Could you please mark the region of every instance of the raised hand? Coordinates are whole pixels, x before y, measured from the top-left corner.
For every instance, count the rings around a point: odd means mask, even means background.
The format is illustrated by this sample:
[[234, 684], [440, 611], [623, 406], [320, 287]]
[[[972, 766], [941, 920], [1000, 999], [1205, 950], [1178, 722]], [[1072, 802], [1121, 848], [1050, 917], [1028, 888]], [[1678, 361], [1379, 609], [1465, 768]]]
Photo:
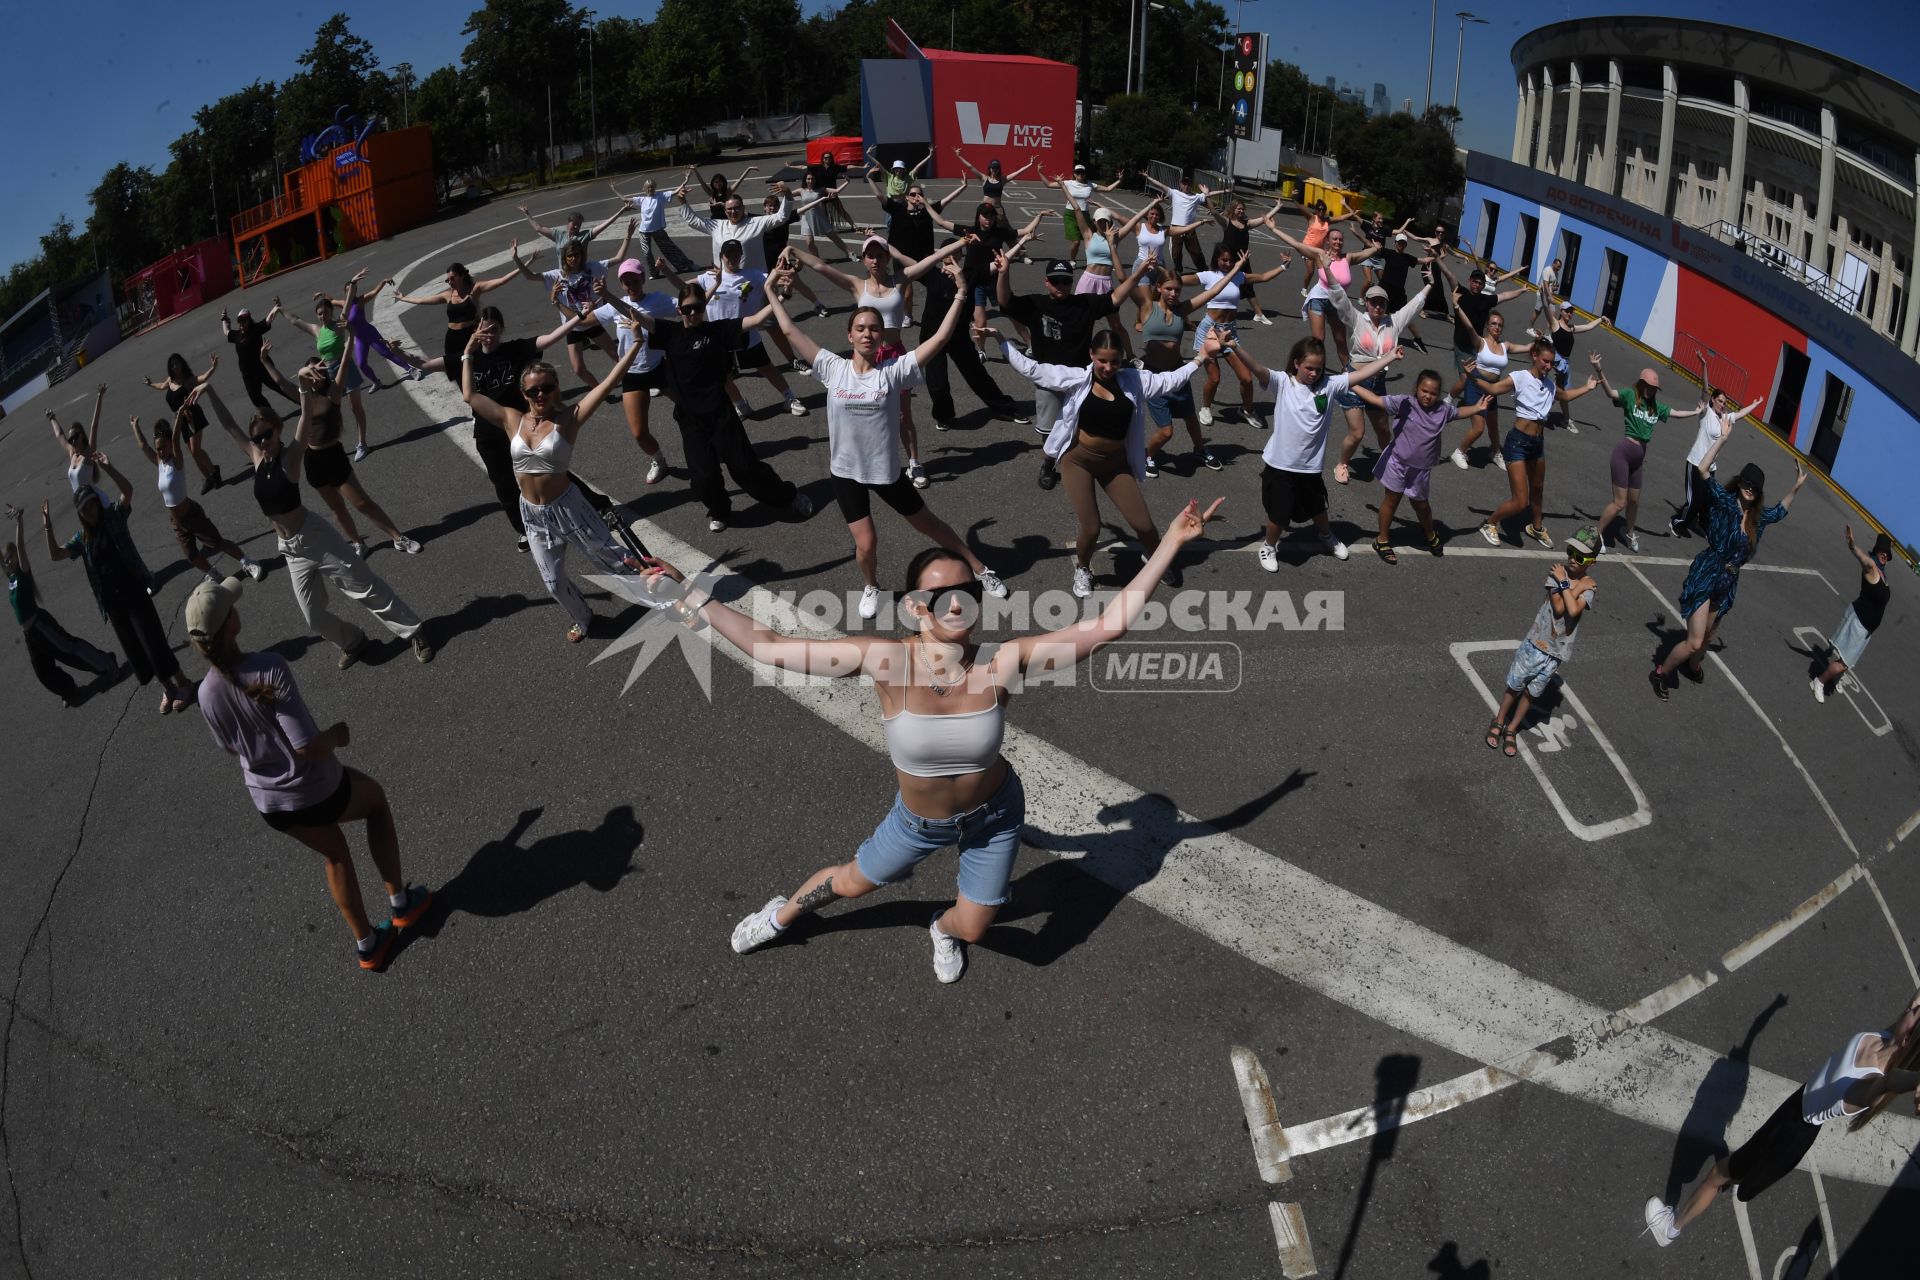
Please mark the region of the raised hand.
[[1589, 357], [1589, 362], [1597, 373], [1602, 369], [1602, 358], [1599, 352], [1592, 352]]
[[1203, 512], [1199, 507], [1197, 499], [1191, 499], [1175, 517], [1166, 531], [1165, 539], [1176, 544], [1184, 544], [1199, 536], [1204, 530], [1205, 525], [1215, 519], [1218, 510], [1224, 502], [1224, 498], [1217, 498]]

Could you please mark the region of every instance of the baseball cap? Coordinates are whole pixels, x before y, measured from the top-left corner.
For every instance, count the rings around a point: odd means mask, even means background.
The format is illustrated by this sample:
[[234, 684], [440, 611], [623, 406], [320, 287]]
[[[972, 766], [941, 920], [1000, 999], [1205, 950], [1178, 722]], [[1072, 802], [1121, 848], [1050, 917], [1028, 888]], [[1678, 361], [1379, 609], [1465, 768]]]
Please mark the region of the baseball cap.
[[1096, 207], [1093, 213], [1093, 219], [1096, 224], [1103, 221], [1111, 222], [1115, 219], [1112, 211], [1104, 207]]
[[1084, 172], [1087, 170], [1087, 166], [1082, 163], [1076, 163], [1073, 167], [1075, 172]]
[[236, 318], [251, 318], [251, 314], [250, 309], [243, 307], [236, 312]]
[[905, 170], [907, 167], [902, 160], [895, 160], [892, 164], [891, 168], [898, 170]]
[[1057, 259], [1049, 261], [1045, 271], [1046, 279], [1073, 279], [1074, 271], [1072, 263], [1066, 260]]
[[1395, 234], [1393, 238], [1397, 243], [1407, 243], [1409, 239], [1408, 235], [1403, 232]]
[[1364, 296], [1368, 301], [1377, 298], [1383, 301], [1388, 300], [1389, 294], [1383, 287], [1376, 285], [1367, 289]]
[[219, 581], [202, 581], [190, 595], [186, 605], [186, 621], [189, 634], [202, 639], [208, 639], [219, 633], [242, 594], [243, 587], [242, 580], [234, 575]]
[[738, 257], [743, 256], [743, 245], [738, 239], [730, 239], [720, 244], [720, 257]]
[[1566, 542], [1565, 546], [1567, 550], [1585, 558], [1595, 558], [1599, 553], [1600, 540], [1597, 529], [1592, 525], [1580, 527]]
[[1660, 385], [1659, 377], [1657, 371], [1650, 367], [1646, 367], [1641, 370], [1638, 376], [1640, 381], [1653, 388], [1658, 389]]
[[632, 257], [620, 263], [615, 273], [617, 277], [623, 277], [632, 274], [637, 274], [644, 278], [646, 274], [645, 265], [639, 260]]

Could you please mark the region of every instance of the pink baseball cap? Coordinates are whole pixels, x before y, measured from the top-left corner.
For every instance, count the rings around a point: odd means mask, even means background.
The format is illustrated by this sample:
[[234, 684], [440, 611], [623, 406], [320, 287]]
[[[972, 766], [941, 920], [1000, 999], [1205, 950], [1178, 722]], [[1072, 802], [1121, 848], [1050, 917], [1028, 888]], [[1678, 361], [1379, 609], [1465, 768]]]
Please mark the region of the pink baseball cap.
[[630, 258], [620, 263], [615, 274], [618, 278], [633, 274], [645, 278], [646, 274], [645, 266], [639, 259]]
[[1659, 388], [1660, 384], [1658, 373], [1651, 367], [1641, 369], [1639, 376], [1640, 381], [1653, 388]]

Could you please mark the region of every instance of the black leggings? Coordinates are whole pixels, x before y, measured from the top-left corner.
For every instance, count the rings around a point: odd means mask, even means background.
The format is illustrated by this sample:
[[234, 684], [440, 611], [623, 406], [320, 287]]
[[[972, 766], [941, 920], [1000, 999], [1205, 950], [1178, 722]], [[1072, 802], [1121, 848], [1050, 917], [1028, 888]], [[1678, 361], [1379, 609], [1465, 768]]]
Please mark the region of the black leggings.
[[1690, 528], [1704, 536], [1707, 528], [1708, 513], [1711, 505], [1710, 490], [1715, 481], [1710, 477], [1702, 477], [1694, 464], [1685, 463], [1685, 476], [1687, 504], [1679, 514], [1670, 519], [1670, 527], [1676, 533], [1681, 533]]
[[117, 662], [112, 655], [69, 633], [50, 615], [41, 610], [22, 629], [32, 671], [46, 689], [71, 702], [77, 697], [78, 689], [74, 681], [57, 663], [103, 676], [116, 668]]
[[181, 671], [151, 599], [143, 593], [111, 597], [105, 602], [108, 619], [139, 683], [145, 685], [157, 676], [166, 681], [181, 676]]

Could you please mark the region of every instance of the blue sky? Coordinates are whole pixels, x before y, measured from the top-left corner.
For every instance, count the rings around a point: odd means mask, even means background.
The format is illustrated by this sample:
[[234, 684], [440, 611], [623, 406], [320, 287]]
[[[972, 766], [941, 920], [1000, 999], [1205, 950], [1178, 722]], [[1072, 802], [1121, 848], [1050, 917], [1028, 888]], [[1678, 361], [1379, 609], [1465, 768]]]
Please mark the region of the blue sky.
[[[37, 250], [39, 237], [62, 212], [83, 224], [87, 193], [105, 170], [120, 160], [164, 168], [168, 143], [189, 127], [195, 108], [256, 79], [284, 80], [322, 20], [342, 9], [387, 65], [409, 60], [420, 74], [456, 59], [464, 42], [459, 32], [475, 0], [412, 0], [374, 5], [361, 0], [244, 6], [181, 0], [162, 7], [145, 0], [95, 0], [85, 8], [86, 35], [56, 22], [13, 23], [0, 62], [0, 88], [10, 129], [5, 151], [14, 179], [0, 214], [0, 271]], [[1526, 30], [1567, 17], [1653, 11], [1769, 30], [1850, 57], [1907, 84], [1920, 85], [1920, 44], [1912, 40], [1913, 0], [1867, 0], [1836, 12], [1783, 0], [1612, 2], [1519, 3], [1477, 0], [1490, 26], [1469, 26], [1461, 82], [1462, 144], [1503, 154], [1511, 144], [1514, 96], [1509, 49]], [[1374, 81], [1385, 83], [1394, 102], [1425, 97], [1429, 6], [1414, 0], [1374, 0], [1357, 8], [1323, 10], [1332, 20], [1306, 25], [1294, 0], [1248, 0], [1241, 9], [1247, 28], [1269, 31], [1273, 56], [1299, 63], [1316, 83], [1330, 74], [1370, 91]], [[1457, 7], [1441, 4], [1433, 70], [1435, 96], [1444, 102], [1452, 93]], [[649, 16], [658, 0], [610, 0], [595, 7], [600, 15]], [[1123, 0], [1086, 0], [1123, 22]], [[928, 46], [940, 43], [938, 31], [912, 33]], [[808, 12], [828, 6], [821, 0], [801, 0]]]

